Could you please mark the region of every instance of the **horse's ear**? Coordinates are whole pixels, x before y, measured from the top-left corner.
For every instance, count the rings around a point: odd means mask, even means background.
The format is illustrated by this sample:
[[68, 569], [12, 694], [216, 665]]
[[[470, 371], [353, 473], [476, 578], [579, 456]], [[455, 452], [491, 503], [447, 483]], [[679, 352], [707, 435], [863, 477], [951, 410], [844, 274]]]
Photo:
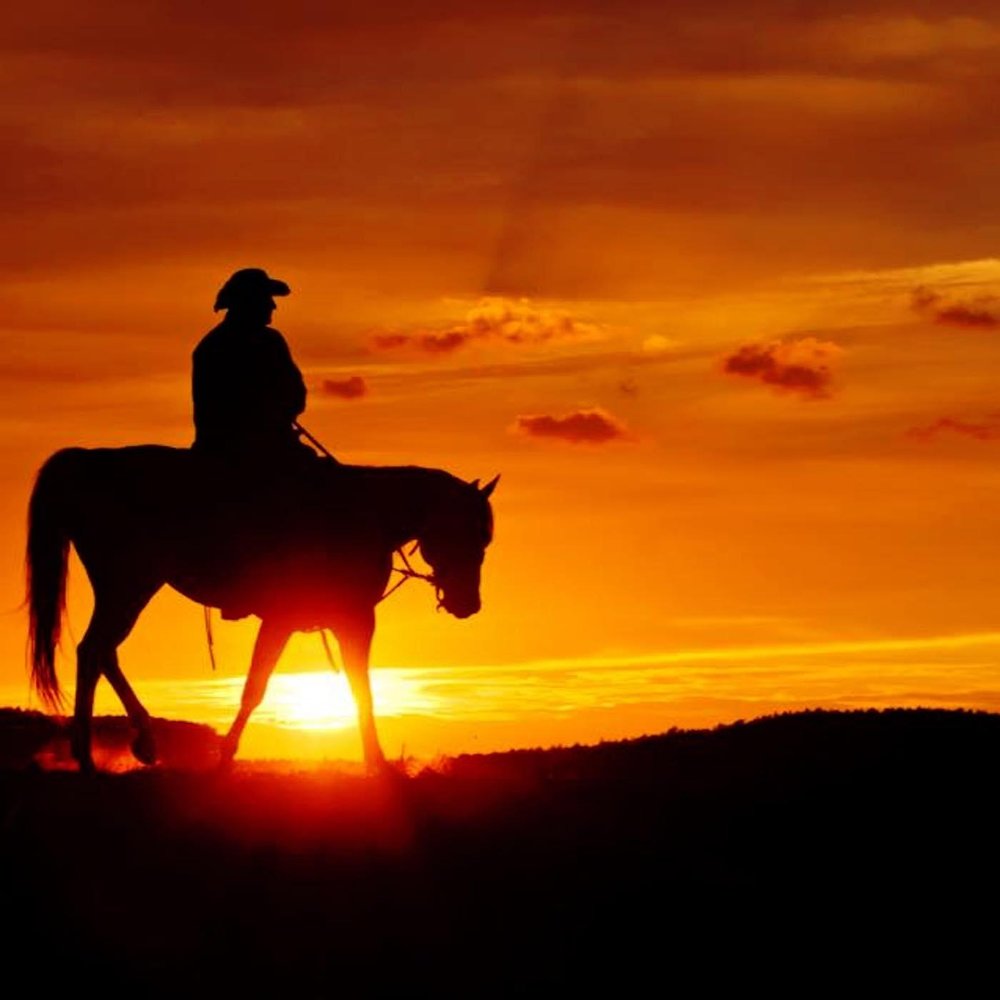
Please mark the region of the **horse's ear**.
[[478, 490], [480, 481], [478, 478], [477, 478], [472, 481], [471, 481], [470, 485]]
[[[500, 478], [500, 474], [497, 474], [488, 484], [480, 489], [480, 492], [484, 498], [489, 498], [493, 492]], [[475, 482], [478, 488], [478, 479]]]

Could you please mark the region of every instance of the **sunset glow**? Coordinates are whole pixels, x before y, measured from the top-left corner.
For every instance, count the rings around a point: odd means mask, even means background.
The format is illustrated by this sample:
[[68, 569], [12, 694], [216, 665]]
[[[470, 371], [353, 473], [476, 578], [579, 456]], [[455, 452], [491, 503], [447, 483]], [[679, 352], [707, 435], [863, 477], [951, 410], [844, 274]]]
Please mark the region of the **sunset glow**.
[[[211, 308], [218, 286], [236, 267], [262, 266], [291, 285], [274, 318], [305, 375], [310, 397], [302, 422], [344, 462], [442, 467], [467, 480], [502, 475], [493, 502], [497, 530], [483, 567], [482, 612], [462, 622], [436, 610], [432, 590], [413, 581], [379, 607], [371, 680], [387, 753], [437, 754], [623, 737], [801, 707], [929, 704], [996, 709], [1000, 694], [1000, 400], [1000, 225], [994, 217], [1000, 19], [988, 4], [732, 4], [710, 13], [693, 4], [475, 4], [376, 5], [82, 4], [47, 0], [7, 14], [0, 74], [12, 99], [0, 112], [7, 138], [0, 224], [5, 265], [0, 275], [0, 512], [2, 519], [0, 686], [4, 705], [29, 705], [22, 601], [25, 508], [35, 471], [56, 448], [191, 443], [190, 351], [217, 319]], [[226, 728], [237, 709], [257, 621], [215, 622], [218, 674], [209, 667], [201, 608], [166, 590], [157, 595], [120, 651], [122, 667], [151, 711]], [[344, 676], [330, 672], [315, 634], [293, 640], [245, 737], [248, 755], [356, 758], [355, 709]], [[89, 621], [91, 590], [74, 558], [61, 680], [73, 689], [72, 648]], [[103, 683], [97, 710], [121, 711]]]

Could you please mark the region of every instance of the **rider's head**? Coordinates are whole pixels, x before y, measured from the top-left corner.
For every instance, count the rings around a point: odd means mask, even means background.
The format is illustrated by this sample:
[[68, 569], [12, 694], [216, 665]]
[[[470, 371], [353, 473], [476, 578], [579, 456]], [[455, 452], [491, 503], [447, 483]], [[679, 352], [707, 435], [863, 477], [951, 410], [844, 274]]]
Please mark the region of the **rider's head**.
[[228, 310], [226, 317], [252, 323], [268, 324], [276, 307], [273, 297], [289, 295], [289, 286], [284, 282], [269, 276], [262, 268], [246, 268], [233, 273], [218, 292], [214, 307], [215, 311]]

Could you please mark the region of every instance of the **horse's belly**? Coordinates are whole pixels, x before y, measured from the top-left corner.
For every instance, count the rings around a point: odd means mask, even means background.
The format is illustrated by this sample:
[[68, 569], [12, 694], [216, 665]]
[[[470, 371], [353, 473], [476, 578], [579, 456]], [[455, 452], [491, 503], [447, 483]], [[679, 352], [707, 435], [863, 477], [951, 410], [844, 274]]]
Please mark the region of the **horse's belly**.
[[245, 557], [237, 564], [209, 564], [178, 566], [165, 581], [185, 597], [207, 606], [218, 608], [228, 617], [279, 617], [297, 630], [332, 625], [342, 618], [355, 616], [359, 609], [374, 607], [384, 590], [389, 574], [389, 561], [373, 552], [367, 560], [332, 560], [319, 553], [283, 553], [278, 555]]

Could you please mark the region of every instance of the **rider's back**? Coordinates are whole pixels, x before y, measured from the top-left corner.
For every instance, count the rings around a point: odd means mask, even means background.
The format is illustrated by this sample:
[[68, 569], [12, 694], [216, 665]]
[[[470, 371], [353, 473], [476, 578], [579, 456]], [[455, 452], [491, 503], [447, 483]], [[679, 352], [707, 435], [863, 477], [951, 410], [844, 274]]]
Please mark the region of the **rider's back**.
[[228, 318], [206, 334], [193, 353], [192, 389], [197, 447], [227, 451], [287, 444], [293, 436], [292, 424], [305, 408], [306, 392], [304, 381], [280, 332], [268, 326], [234, 322]]

